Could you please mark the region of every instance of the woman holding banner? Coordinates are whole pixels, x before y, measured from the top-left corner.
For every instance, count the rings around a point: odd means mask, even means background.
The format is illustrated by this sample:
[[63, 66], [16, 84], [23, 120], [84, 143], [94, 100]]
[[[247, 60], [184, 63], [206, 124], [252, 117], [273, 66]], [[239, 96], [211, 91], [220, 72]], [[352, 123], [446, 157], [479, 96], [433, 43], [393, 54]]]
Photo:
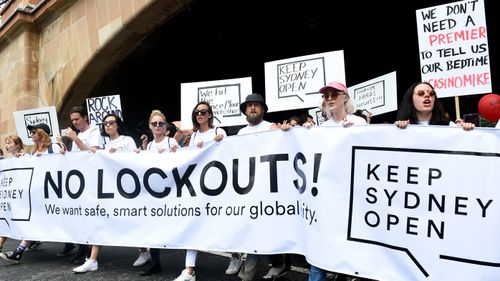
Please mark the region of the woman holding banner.
[[[40, 124], [28, 125], [27, 128], [30, 132], [31, 138], [34, 144], [34, 147], [31, 154], [35, 156], [39, 156], [51, 153], [59, 153], [64, 154], [65, 151], [63, 147], [56, 143], [52, 143], [50, 136], [50, 129], [48, 125], [41, 122]], [[0, 253], [0, 258], [13, 263], [20, 263], [23, 254], [26, 250], [35, 248], [40, 246], [42, 242], [34, 241], [22, 240], [19, 245], [15, 250], [4, 253]], [[6, 148], [9, 153], [17, 157], [19, 157], [23, 148], [23, 144], [20, 138], [16, 136], [11, 136], [6, 139]], [[2, 238], [0, 247], [6, 241]]]
[[[5, 141], [6, 156], [9, 157], [9, 153], [12, 156], [19, 157], [22, 153], [23, 148], [24, 150], [24, 145], [21, 138], [15, 135], [11, 135], [6, 138]], [[0, 258], [1, 257], [6, 260], [15, 262], [19, 262], [22, 254], [18, 256], [19, 258], [17, 259], [14, 253], [18, 250], [5, 253], [0, 253]], [[2, 251], [2, 248], [8, 238], [6, 237], [0, 237], [0, 252]], [[28, 248], [29, 242], [20, 244], [24, 247]], [[36, 242], [39, 243], [41, 242]]]
[[[110, 153], [114, 153], [117, 151], [135, 151], [136, 147], [135, 140], [131, 137], [126, 135], [126, 128], [122, 120], [118, 115], [114, 114], [109, 114], [104, 117], [102, 125], [101, 135], [105, 137], [109, 137], [110, 141], [104, 145], [104, 149]], [[74, 272], [79, 273], [83, 273], [98, 270], [98, 265], [97, 258], [99, 254], [100, 249], [100, 245], [92, 245], [90, 257], [86, 260], [84, 264], [80, 266], [73, 269]]]
[[[205, 143], [211, 141], [219, 141], [228, 135], [226, 133], [222, 128], [214, 127], [213, 122], [214, 119], [212, 107], [207, 101], [202, 101], [197, 103], [193, 109], [192, 114], [193, 133], [189, 143], [189, 147], [195, 147], [202, 148]], [[185, 269], [181, 273], [174, 281], [195, 281], [195, 270], [197, 255], [197, 250], [186, 249], [185, 264]]]
[[[319, 91], [322, 95], [323, 100], [321, 108], [327, 119], [320, 126], [341, 126], [345, 128], [355, 125], [367, 125], [367, 121], [363, 118], [354, 114], [356, 110], [348, 93], [347, 87], [342, 83], [334, 81], [321, 88]], [[311, 264], [308, 281], [325, 281], [327, 271]], [[347, 275], [335, 273], [335, 280], [347, 280]], [[305, 124], [306, 128], [312, 126]], [[362, 281], [367, 279], [358, 279]]]
[[409, 124], [430, 125], [446, 125], [462, 127], [466, 131], [474, 129], [475, 125], [467, 122], [456, 124], [449, 120], [443, 107], [437, 98], [436, 93], [432, 85], [426, 82], [418, 82], [413, 84], [407, 89], [397, 112], [397, 120], [394, 125], [404, 130]]
[[[149, 129], [151, 130], [153, 137], [152, 141], [148, 142], [148, 138], [145, 134], [141, 136], [141, 149], [134, 150], [139, 153], [142, 149], [154, 153], [162, 153], [175, 152], [179, 148], [179, 144], [175, 139], [168, 136], [170, 132], [168, 123], [164, 114], [159, 110], [153, 110], [149, 118]], [[140, 272], [140, 276], [147, 276], [152, 274], [161, 272], [160, 251], [158, 248], [152, 248], [148, 250], [143, 248], [139, 248], [140, 253], [137, 259], [132, 266], [140, 266], [146, 264], [149, 260], [152, 263], [144, 270]]]

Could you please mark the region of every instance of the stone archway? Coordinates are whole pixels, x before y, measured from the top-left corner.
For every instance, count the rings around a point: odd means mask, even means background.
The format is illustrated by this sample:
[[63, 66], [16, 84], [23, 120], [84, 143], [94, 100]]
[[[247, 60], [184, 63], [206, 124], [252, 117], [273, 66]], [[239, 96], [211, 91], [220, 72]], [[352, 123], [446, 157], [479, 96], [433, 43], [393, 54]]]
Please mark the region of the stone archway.
[[60, 123], [68, 119], [67, 111], [71, 106], [83, 104], [86, 97], [91, 93], [95, 86], [116, 64], [122, 60], [139, 45], [144, 38], [158, 27], [189, 6], [192, 0], [152, 0], [148, 1], [82, 0], [10, 0], [0, 9], [0, 85], [0, 98], [5, 102], [0, 105], [2, 116], [0, 123], [0, 130], [2, 137], [16, 132], [12, 112], [41, 107], [56, 106]]
[[[58, 112], [60, 123], [65, 123], [71, 107], [75, 105], [82, 105], [85, 100], [103, 77], [118, 63], [125, 58], [141, 43], [144, 38], [159, 26], [164, 23], [189, 6], [191, 0], [180, 1], [168, 0], [158, 0], [152, 2], [132, 17], [112, 34], [111, 33], [108, 41], [101, 47], [96, 49], [92, 57], [75, 78], [70, 86], [64, 95], [60, 104]], [[110, 21], [110, 28], [113, 29], [113, 23]]]

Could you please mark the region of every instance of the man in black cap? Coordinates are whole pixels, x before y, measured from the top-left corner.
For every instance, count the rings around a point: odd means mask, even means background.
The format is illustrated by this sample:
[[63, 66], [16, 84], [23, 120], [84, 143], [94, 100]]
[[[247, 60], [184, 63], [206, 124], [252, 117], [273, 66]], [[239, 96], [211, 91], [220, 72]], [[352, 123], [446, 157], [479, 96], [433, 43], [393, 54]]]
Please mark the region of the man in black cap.
[[[274, 129], [281, 129], [280, 125], [264, 120], [264, 116], [268, 109], [268, 108], [263, 98], [260, 94], [253, 93], [246, 97], [245, 102], [241, 103], [240, 108], [241, 112], [246, 115], [247, 125], [239, 130], [237, 134], [238, 135], [261, 132]], [[264, 258], [270, 257], [272, 263], [272, 267], [269, 271], [262, 279], [266, 279], [273, 280], [284, 275], [288, 272], [285, 264], [281, 255], [278, 254], [269, 256], [265, 255], [259, 255], [247, 253], [247, 258], [238, 274], [242, 281], [249, 281], [253, 280], [259, 265]], [[230, 268], [232, 263], [236, 264], [234, 253], [231, 259]]]
[[241, 112], [246, 115], [246, 119], [248, 123], [248, 125], [240, 129], [237, 135], [260, 132], [272, 129], [278, 129], [281, 127], [279, 125], [264, 120], [264, 116], [267, 112], [268, 108], [264, 101], [263, 97], [259, 94], [254, 93], [247, 96], [245, 102], [241, 103], [240, 108]]

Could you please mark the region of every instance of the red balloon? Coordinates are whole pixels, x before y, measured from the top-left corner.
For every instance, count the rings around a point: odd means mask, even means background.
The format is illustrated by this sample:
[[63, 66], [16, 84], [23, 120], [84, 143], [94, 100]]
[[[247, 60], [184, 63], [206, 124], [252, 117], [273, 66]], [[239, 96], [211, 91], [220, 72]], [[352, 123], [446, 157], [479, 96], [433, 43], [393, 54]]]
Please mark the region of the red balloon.
[[489, 121], [493, 122], [497, 122], [500, 118], [500, 95], [491, 93], [493, 94], [488, 94], [484, 96], [479, 100], [478, 107], [479, 112], [481, 116]]

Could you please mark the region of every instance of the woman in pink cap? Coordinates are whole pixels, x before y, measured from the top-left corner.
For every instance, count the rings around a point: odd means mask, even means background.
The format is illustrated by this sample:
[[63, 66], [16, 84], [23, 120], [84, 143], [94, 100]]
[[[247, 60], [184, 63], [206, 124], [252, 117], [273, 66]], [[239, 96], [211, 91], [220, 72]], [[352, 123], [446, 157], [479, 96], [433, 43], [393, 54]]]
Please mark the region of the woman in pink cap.
[[[354, 114], [356, 110], [349, 96], [347, 87], [341, 82], [334, 81], [321, 88], [319, 91], [322, 95], [323, 99], [321, 109], [326, 116], [327, 120], [320, 124], [323, 126], [341, 126], [345, 128], [355, 125], [368, 125], [365, 119]], [[326, 271], [311, 264], [308, 281], [326, 281]], [[335, 273], [338, 279], [347, 277], [347, 276]], [[368, 279], [359, 279], [363, 281]]]
[[366, 119], [353, 114], [355, 110], [354, 106], [349, 96], [347, 87], [340, 82], [334, 81], [321, 88], [319, 91], [322, 95], [324, 106], [323, 110], [326, 115], [327, 120], [320, 125], [325, 126], [340, 126], [347, 127], [353, 125], [367, 125]]

